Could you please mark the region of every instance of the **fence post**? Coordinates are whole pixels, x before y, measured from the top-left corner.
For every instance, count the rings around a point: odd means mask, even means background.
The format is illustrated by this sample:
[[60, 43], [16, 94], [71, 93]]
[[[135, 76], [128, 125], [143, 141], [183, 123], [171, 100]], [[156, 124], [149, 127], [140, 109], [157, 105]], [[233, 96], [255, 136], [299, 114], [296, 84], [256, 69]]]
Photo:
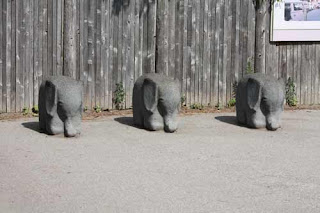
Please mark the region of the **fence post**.
[[77, 58], [76, 51], [76, 28], [77, 24], [76, 15], [76, 0], [65, 0], [64, 3], [64, 17], [63, 24], [64, 22], [63, 44], [63, 54], [64, 58], [63, 67], [63, 74], [67, 76], [69, 76], [73, 78], [76, 78], [76, 56]]
[[254, 52], [255, 60], [255, 72], [264, 73], [265, 73], [265, 68], [266, 64], [265, 60], [266, 48], [266, 43], [265, 45], [266, 39], [266, 29], [265, 29], [267, 25], [267, 15], [270, 2], [266, 1], [257, 5], [256, 6], [256, 16], [255, 37], [255, 54]]

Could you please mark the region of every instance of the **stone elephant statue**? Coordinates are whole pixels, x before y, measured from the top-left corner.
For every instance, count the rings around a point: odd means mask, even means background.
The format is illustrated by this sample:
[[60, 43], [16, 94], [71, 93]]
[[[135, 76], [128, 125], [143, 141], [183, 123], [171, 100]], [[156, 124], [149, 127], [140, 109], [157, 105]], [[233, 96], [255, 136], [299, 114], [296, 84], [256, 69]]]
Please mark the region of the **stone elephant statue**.
[[180, 89], [180, 85], [179, 81], [163, 75], [154, 73], [150, 74], [146, 74], [137, 79], [134, 85], [133, 94], [133, 116], [134, 124], [152, 131], [163, 129], [167, 132], [171, 133], [176, 131], [178, 127], [177, 117], [180, 107], [181, 96]]
[[265, 128], [265, 127], [269, 130], [277, 130], [281, 125], [281, 115], [283, 111], [284, 107], [285, 91], [285, 83], [283, 79], [277, 79], [271, 76], [266, 75], [261, 73], [256, 73], [247, 75], [239, 81], [237, 88], [236, 97], [236, 112], [238, 123], [246, 125], [252, 128]]
[[66, 137], [73, 137], [81, 133], [82, 106], [83, 98], [83, 83], [81, 82], [65, 76], [56, 76], [54, 77], [50, 77], [44, 80], [40, 86], [39, 95], [39, 123], [40, 129], [48, 134], [53, 135], [57, 134], [64, 133]]

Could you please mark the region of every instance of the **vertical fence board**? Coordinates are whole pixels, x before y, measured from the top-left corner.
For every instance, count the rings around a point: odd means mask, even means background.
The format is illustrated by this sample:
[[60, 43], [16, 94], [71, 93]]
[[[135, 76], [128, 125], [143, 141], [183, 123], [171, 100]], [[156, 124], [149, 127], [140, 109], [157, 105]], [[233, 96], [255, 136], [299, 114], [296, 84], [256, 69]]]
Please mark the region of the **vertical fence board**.
[[33, 5], [33, 26], [34, 24], [33, 31], [34, 38], [33, 47], [34, 51], [33, 66], [34, 70], [33, 75], [33, 93], [34, 105], [38, 105], [38, 96], [39, 84], [38, 86], [39, 80], [38, 82], [40, 66], [39, 53], [39, 36], [42, 35], [38, 33], [39, 31], [39, 9], [39, 2], [36, 0]]
[[96, 15], [95, 26], [96, 42], [95, 40], [96, 55], [94, 63], [96, 64], [95, 67], [95, 104], [101, 106], [99, 107], [103, 107], [102, 93], [103, 87], [102, 81], [103, 77], [103, 71], [101, 68], [101, 41], [101, 20], [102, 16], [101, 12], [102, 0], [97, 0], [96, 3], [96, 11], [95, 9]]
[[186, 88], [187, 92], [186, 99], [186, 103], [187, 105], [191, 105], [192, 101], [192, 85], [191, 81], [192, 73], [192, 50], [193, 44], [192, 46], [193, 40], [192, 21], [192, 2], [193, 1], [189, 0], [185, 3], [187, 3], [186, 11], [184, 17], [186, 21], [185, 22], [187, 34], [186, 39], [185, 37], [186, 43], [186, 52], [185, 54], [186, 56], [184, 64], [185, 68], [186, 76]]
[[216, 82], [217, 76], [215, 75], [217, 71], [216, 60], [216, 53], [217, 55], [216, 48], [217, 48], [216, 41], [216, 12], [217, 0], [212, 0], [211, 8], [210, 8], [212, 16], [211, 21], [211, 37], [210, 41], [211, 45], [210, 68], [211, 68], [210, 75], [210, 104], [216, 105], [217, 101], [216, 87], [217, 83]]
[[11, 82], [12, 62], [11, 58], [12, 46], [12, 41], [11, 37], [12, 37], [11, 33], [12, 27], [12, 20], [11, 13], [12, 7], [11, 0], [6, 0], [5, 15], [6, 16], [2, 17], [6, 19], [5, 34], [6, 32], [5, 39], [4, 47], [5, 53], [5, 67], [4, 65], [5, 71], [5, 75], [3, 78], [4, 82], [3, 87], [4, 88], [3, 93], [3, 107], [7, 112], [11, 112], [10, 100], [11, 92]]
[[3, 48], [4, 38], [4, 34], [6, 31], [4, 30], [5, 24], [4, 13], [6, 10], [7, 9], [3, 8], [5, 5], [3, 1], [0, 1], [0, 18], [4, 21], [0, 21], [0, 112], [5, 112], [7, 111], [3, 109], [2, 104], [3, 86], [3, 76], [5, 69], [3, 66], [4, 66], [4, 58], [3, 56], [5, 52], [5, 48]]

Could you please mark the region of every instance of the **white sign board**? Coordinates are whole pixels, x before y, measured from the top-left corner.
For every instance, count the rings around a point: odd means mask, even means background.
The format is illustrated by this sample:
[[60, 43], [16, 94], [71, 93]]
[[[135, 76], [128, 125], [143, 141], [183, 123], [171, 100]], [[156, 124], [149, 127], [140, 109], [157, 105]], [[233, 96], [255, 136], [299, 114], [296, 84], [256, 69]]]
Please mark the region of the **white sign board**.
[[287, 0], [277, 1], [275, 0], [272, 10], [271, 19], [271, 41], [320, 41], [320, 0]]

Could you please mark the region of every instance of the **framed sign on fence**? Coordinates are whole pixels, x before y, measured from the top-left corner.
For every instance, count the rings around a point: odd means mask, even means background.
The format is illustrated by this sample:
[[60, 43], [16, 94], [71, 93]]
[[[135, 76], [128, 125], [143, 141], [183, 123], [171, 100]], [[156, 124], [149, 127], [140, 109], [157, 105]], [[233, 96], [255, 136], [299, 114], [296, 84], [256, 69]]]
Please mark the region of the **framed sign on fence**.
[[273, 41], [320, 41], [320, 0], [275, 0], [272, 6], [271, 23], [271, 29], [270, 40]]

